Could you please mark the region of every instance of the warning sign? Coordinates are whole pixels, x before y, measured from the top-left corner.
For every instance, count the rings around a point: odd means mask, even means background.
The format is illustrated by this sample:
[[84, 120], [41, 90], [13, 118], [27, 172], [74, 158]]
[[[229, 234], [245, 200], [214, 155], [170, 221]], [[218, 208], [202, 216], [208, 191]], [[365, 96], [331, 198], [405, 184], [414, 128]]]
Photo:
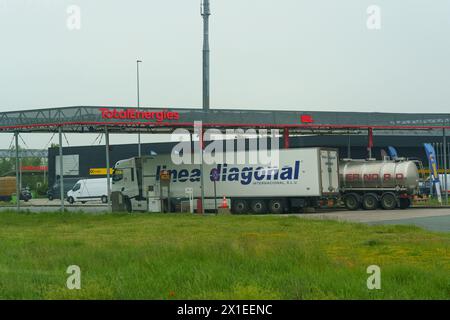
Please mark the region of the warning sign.
[[[89, 174], [92, 175], [107, 175], [107, 169], [105, 168], [92, 168], [89, 170]], [[110, 174], [114, 173], [113, 172], [113, 170], [111, 167], [110, 169]]]

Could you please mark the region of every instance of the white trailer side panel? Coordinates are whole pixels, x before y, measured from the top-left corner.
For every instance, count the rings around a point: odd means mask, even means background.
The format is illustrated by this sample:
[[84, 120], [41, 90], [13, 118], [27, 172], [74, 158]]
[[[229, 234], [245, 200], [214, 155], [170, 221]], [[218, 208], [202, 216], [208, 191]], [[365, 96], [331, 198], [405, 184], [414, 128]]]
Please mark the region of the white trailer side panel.
[[[213, 165], [204, 164], [205, 173], [204, 177], [205, 191], [205, 197], [214, 197], [214, 183], [209, 176], [213, 167], [220, 171], [220, 181], [216, 182], [217, 196], [254, 198], [261, 197], [319, 197], [323, 195], [324, 187], [329, 194], [329, 186], [336, 187], [332, 192], [337, 192], [338, 183], [337, 154], [336, 150], [326, 151], [331, 154], [323, 161], [328, 162], [334, 157], [334, 164], [330, 166], [332, 171], [323, 176], [321, 168], [321, 148], [304, 148], [300, 149], [293, 149], [279, 150], [279, 164], [275, 166], [258, 164], [226, 164], [222, 163]], [[171, 171], [172, 175], [170, 187], [171, 197], [185, 197], [185, 188], [194, 188], [194, 197], [200, 197], [200, 165], [186, 164], [174, 165], [169, 155], [144, 159], [144, 186], [155, 185], [159, 182], [159, 172], [164, 169]], [[255, 156], [256, 152], [244, 152], [247, 159]], [[215, 155], [220, 158], [221, 154]], [[242, 156], [240, 153], [237, 157]]]

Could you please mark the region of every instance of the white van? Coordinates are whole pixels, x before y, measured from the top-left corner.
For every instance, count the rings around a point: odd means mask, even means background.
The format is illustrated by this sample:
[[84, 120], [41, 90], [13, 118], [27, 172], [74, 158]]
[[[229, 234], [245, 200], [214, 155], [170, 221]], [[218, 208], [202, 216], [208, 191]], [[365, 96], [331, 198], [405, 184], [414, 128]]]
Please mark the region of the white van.
[[105, 178], [99, 178], [97, 179], [86, 179], [80, 180], [75, 184], [71, 190], [67, 192], [67, 201], [72, 204], [75, 202], [80, 202], [85, 203], [89, 201], [101, 200], [103, 204], [108, 202], [107, 179]]

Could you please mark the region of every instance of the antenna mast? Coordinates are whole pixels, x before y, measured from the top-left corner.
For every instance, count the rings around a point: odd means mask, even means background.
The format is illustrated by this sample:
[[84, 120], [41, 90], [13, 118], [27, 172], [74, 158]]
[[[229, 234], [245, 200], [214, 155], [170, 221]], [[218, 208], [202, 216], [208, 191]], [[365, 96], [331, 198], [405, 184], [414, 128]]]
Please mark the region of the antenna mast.
[[209, 23], [210, 9], [210, 5], [209, 0], [201, 0], [201, 14], [203, 18], [203, 110], [208, 112], [210, 105], [210, 77], [209, 58], [210, 54], [209, 43]]

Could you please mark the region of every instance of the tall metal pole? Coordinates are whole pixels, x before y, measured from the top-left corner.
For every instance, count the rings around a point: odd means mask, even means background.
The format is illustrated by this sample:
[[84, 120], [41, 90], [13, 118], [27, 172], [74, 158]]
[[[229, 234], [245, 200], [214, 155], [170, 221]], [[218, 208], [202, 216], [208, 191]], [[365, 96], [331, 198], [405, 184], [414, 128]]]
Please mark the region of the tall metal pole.
[[446, 130], [447, 129], [443, 128], [443, 154], [444, 174], [443, 176], [444, 180], [445, 198], [445, 202], [447, 206], [448, 204], [448, 191], [447, 172], [447, 145], [446, 134]]
[[16, 205], [17, 211], [20, 211], [20, 194], [19, 167], [19, 141], [18, 143], [19, 133], [17, 132], [15, 132], [15, 150], [16, 176]]
[[106, 155], [106, 159], [107, 179], [107, 193], [108, 205], [108, 209], [111, 213], [112, 210], [111, 199], [111, 190], [110, 171], [110, 163], [109, 144], [109, 134], [108, 129], [105, 125], [105, 135]]
[[60, 176], [59, 174], [60, 182], [60, 195], [61, 205], [60, 207], [62, 213], [64, 210], [64, 184], [63, 164], [63, 156], [62, 137], [62, 129], [61, 125], [58, 129], [59, 137], [59, 160]]
[[[137, 60], [136, 62], [137, 68], [137, 103], [138, 113], [140, 110], [140, 85], [139, 68], [139, 63], [143, 62], [141, 60]], [[138, 129], [138, 156], [141, 157], [141, 139], [139, 127]]]
[[203, 110], [208, 112], [210, 105], [210, 72], [209, 61], [210, 57], [209, 38], [209, 26], [210, 6], [209, 0], [203, 0], [201, 6], [201, 14], [203, 18]]
[[351, 159], [351, 136], [349, 132], [348, 136], [347, 151], [347, 158], [350, 159]]
[[[210, 53], [209, 44], [209, 25], [210, 7], [209, 0], [203, 0], [201, 6], [201, 14], [203, 18], [203, 111], [209, 111], [210, 105], [210, 81], [209, 58]], [[205, 206], [204, 173], [204, 161], [203, 157], [204, 145], [204, 140], [203, 129], [201, 129], [200, 134], [201, 160], [201, 198], [202, 208], [201, 213], [204, 214], [205, 210]]]

